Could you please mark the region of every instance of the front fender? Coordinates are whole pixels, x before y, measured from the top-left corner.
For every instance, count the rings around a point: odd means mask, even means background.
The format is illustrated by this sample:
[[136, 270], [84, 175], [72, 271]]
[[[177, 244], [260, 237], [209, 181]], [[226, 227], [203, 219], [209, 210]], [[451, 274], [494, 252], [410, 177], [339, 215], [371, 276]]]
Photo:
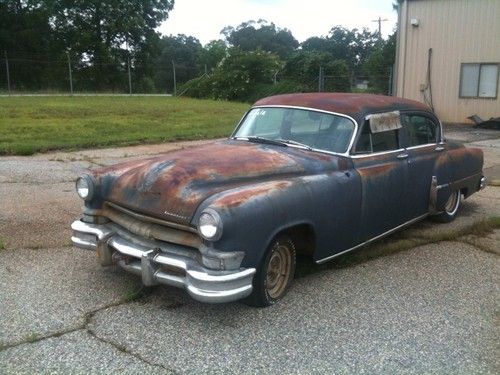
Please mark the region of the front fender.
[[260, 260], [273, 238], [282, 230], [301, 224], [308, 224], [316, 234], [316, 249], [313, 258], [318, 259], [335, 252], [351, 244], [359, 218], [355, 215], [360, 211], [354, 206], [360, 204], [360, 190], [355, 188], [360, 182], [354, 183], [357, 177], [354, 173], [335, 172], [312, 176], [306, 176], [263, 182], [232, 189], [213, 195], [201, 204], [193, 218], [193, 225], [197, 222], [199, 216], [205, 208], [209, 207], [219, 212], [224, 224], [222, 238], [212, 245], [219, 250], [228, 251], [244, 251], [243, 267], [258, 267]]

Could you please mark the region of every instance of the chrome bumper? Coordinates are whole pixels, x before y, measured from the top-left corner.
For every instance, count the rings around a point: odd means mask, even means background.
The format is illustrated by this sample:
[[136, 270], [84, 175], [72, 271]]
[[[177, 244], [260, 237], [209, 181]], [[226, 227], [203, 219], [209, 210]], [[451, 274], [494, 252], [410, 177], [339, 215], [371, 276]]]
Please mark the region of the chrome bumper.
[[176, 252], [169, 252], [164, 249], [148, 247], [138, 241], [131, 241], [120, 234], [112, 224], [91, 224], [78, 220], [72, 223], [73, 235], [71, 239], [75, 247], [92, 250], [96, 250], [102, 265], [117, 264], [127, 271], [139, 275], [146, 286], [164, 284], [186, 289], [193, 299], [203, 302], [219, 303], [233, 301], [246, 297], [251, 293], [253, 276], [255, 272], [254, 268], [225, 271], [210, 270], [202, 266], [198, 260], [186, 249], [186, 256], [179, 254], [178, 245]]

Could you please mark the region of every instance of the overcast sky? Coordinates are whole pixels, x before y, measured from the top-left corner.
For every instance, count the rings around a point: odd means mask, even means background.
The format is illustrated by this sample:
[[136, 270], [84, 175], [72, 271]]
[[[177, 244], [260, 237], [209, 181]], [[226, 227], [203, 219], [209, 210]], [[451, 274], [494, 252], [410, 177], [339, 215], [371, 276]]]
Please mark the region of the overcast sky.
[[389, 21], [382, 22], [382, 33], [384, 37], [391, 33], [397, 21], [397, 14], [392, 8], [393, 0], [175, 0], [174, 9], [170, 12], [169, 17], [158, 30], [165, 35], [171, 35], [184, 34], [196, 37], [204, 44], [214, 39], [221, 39], [220, 31], [227, 25], [235, 27], [245, 21], [263, 19], [274, 23], [281, 28], [288, 28], [299, 42], [303, 41], [312, 36], [325, 36], [334, 25], [341, 25], [350, 29], [366, 27], [376, 32], [379, 24], [371, 21], [381, 17]]

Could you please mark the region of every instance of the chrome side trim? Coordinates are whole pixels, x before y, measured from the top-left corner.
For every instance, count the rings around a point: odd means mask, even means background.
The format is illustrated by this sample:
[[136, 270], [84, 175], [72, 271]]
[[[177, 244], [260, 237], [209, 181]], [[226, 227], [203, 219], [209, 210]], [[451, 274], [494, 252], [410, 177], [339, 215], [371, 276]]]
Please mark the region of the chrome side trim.
[[404, 223], [394, 228], [375, 237], [369, 240], [359, 244], [353, 247], [333, 255], [316, 261], [317, 264], [321, 264], [359, 248], [370, 243], [387, 236], [406, 226], [408, 226], [423, 219], [428, 216], [427, 212], [426, 214], [420, 216]]
[[433, 143], [428, 143], [420, 145], [407, 147], [406, 149], [409, 150], [424, 148], [431, 147], [435, 147], [439, 145], [439, 143], [435, 142]]
[[399, 153], [405, 151], [405, 148], [402, 148], [394, 150], [379, 152], [375, 153], [359, 154], [350, 155], [349, 157], [353, 158], [354, 159], [364, 158], [376, 156], [386, 155], [394, 153]]

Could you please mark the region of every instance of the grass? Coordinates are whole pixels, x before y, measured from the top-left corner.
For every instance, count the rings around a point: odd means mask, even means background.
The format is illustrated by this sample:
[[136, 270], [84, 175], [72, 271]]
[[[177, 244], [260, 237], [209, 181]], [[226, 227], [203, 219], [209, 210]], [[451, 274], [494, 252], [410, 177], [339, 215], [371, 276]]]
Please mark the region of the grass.
[[186, 140], [214, 138], [228, 136], [242, 115], [249, 108], [247, 104], [229, 102], [166, 97], [66, 97], [49, 96], [45, 97], [0, 97], [0, 155], [25, 155], [52, 150], [93, 148]]

